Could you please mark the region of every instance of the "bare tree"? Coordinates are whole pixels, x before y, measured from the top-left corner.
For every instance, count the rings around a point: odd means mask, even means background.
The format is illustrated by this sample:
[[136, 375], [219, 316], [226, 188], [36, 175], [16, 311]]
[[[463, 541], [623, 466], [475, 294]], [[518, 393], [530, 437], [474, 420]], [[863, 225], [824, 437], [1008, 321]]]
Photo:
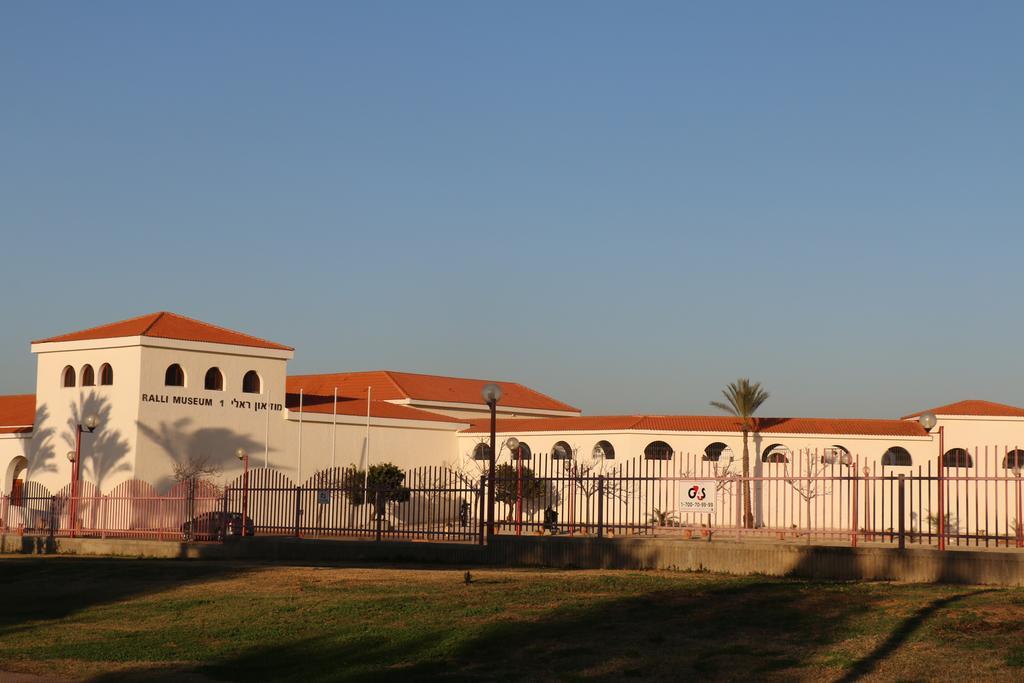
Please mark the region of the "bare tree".
[[785, 481], [792, 489], [805, 503], [806, 524], [808, 532], [806, 542], [810, 542], [812, 503], [818, 497], [831, 495], [833, 490], [833, 479], [827, 475], [837, 462], [842, 466], [846, 466], [850, 463], [845, 460], [830, 460], [826, 457], [817, 458], [817, 451], [813, 456], [811, 450], [806, 450], [806, 458], [797, 458], [806, 461], [806, 471], [802, 473], [790, 471], [790, 464], [787, 458], [784, 462], [783, 476]]
[[212, 478], [219, 477], [222, 471], [221, 466], [211, 462], [207, 455], [195, 456], [191, 455], [183, 462], [176, 462], [173, 466], [173, 475], [174, 480], [180, 483], [184, 482], [205, 480], [208, 481]]

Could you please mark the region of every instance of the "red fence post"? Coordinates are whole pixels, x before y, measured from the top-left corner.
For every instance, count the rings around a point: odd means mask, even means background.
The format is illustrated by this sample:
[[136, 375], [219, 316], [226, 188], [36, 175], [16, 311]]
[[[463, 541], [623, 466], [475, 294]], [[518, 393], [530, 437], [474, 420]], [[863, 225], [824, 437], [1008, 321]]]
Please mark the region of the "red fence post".
[[858, 538], [857, 525], [859, 513], [858, 509], [859, 475], [855, 463], [854, 469], [851, 503], [852, 507], [851, 522], [851, 547], [857, 547]]
[[375, 495], [373, 507], [373, 512], [375, 519], [375, 541], [379, 543], [382, 539], [382, 532], [381, 528], [382, 524], [382, 516], [379, 512], [380, 490], [375, 491]]
[[903, 551], [906, 545], [905, 540], [905, 474], [899, 474], [898, 477], [898, 530], [898, 548]]
[[483, 501], [485, 496], [486, 476], [482, 475], [480, 479], [480, 485], [478, 498], [479, 504], [479, 545], [484, 545], [485, 541], [485, 519], [483, 507]]
[[[229, 521], [228, 514], [229, 505], [228, 498], [230, 487], [225, 487], [223, 501], [222, 533], [222, 542], [227, 542], [227, 533]], [[193, 485], [189, 491], [192, 502], [192, 509], [194, 514], [194, 500], [195, 490]]]

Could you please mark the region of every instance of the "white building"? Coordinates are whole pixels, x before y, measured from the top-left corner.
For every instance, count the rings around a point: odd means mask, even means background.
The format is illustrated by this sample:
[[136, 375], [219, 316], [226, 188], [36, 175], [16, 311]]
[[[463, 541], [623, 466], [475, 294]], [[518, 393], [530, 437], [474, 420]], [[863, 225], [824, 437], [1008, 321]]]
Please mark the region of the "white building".
[[[174, 464], [202, 458], [222, 467], [224, 480], [232, 479], [241, 468], [234, 451], [245, 448], [254, 466], [272, 466], [299, 484], [326, 467], [353, 465], [389, 461], [405, 468], [452, 463], [469, 458], [487, 436], [488, 409], [480, 395], [486, 381], [386, 371], [287, 376], [293, 348], [170, 313], [157, 313], [31, 343], [37, 358], [36, 394], [0, 397], [0, 471], [4, 493], [25, 489], [26, 482], [53, 494], [69, 485], [77, 425], [88, 415], [97, 415], [100, 425], [81, 439], [81, 478], [105, 493], [131, 478], [150, 482], [159, 493], [171, 487]], [[743, 446], [738, 421], [727, 416], [582, 416], [579, 409], [520, 384], [499, 381], [504, 393], [498, 407], [500, 441], [515, 435], [534, 452], [554, 452], [579, 458], [678, 458], [687, 454], [711, 461], [730, 451], [738, 456]], [[939, 458], [938, 430], [924, 431], [913, 414], [900, 419], [762, 418], [750, 443], [755, 462], [777, 462], [798, 451], [853, 455], [859, 463], [901, 467]], [[965, 401], [933, 409], [944, 432], [946, 453], [966, 450], [974, 467], [986, 446], [991, 448], [985, 467], [1002, 468], [1006, 452], [1024, 444], [1024, 409], [981, 401]]]

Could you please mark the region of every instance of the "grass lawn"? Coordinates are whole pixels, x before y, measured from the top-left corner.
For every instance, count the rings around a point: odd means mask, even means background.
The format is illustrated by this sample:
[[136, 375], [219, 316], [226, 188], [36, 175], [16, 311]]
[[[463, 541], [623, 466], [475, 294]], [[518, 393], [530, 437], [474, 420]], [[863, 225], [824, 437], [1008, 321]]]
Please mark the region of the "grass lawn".
[[441, 680], [714, 679], [784, 679], [851, 680], [864, 674], [885, 679], [1024, 679], [1024, 590], [872, 583], [830, 583], [692, 573], [472, 569], [472, 583], [464, 583], [464, 570], [402, 567], [284, 566], [275, 564], [102, 559], [62, 557], [0, 557], [0, 670], [102, 680]]

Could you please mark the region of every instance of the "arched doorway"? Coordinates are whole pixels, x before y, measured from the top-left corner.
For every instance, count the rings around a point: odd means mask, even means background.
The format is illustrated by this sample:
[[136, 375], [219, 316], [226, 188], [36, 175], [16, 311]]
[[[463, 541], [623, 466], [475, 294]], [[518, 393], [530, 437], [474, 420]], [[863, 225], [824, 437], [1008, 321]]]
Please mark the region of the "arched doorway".
[[27, 459], [23, 456], [17, 456], [12, 461], [8, 467], [4, 482], [4, 493], [10, 495], [12, 505], [20, 506], [24, 504], [25, 486], [25, 480], [27, 472]]

